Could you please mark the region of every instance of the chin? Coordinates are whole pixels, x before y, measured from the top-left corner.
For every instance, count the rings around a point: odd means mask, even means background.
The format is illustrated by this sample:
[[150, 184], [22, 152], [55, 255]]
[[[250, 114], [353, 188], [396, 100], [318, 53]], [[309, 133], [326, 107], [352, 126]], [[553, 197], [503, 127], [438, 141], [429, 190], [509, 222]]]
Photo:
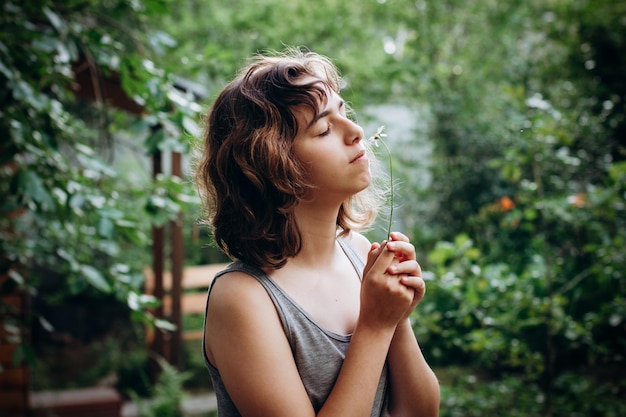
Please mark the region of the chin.
[[365, 190], [370, 186], [371, 182], [371, 178], [367, 179], [369, 180], [363, 182], [362, 186], [359, 188], [357, 192], [361, 192]]

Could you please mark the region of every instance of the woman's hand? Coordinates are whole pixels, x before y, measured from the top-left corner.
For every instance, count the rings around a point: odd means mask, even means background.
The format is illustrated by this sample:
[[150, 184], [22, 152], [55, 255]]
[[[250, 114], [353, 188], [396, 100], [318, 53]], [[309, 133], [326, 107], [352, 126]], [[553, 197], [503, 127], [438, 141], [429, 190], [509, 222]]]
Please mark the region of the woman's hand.
[[395, 262], [388, 268], [387, 272], [400, 277], [399, 281], [413, 292], [413, 299], [410, 307], [406, 312], [406, 319], [398, 325], [389, 349], [388, 360], [390, 375], [391, 397], [389, 403], [389, 414], [396, 416], [438, 416], [440, 400], [440, 393], [437, 379], [424, 358], [408, 318], [415, 307], [423, 298], [425, 294], [425, 284], [421, 276], [421, 269], [416, 260], [415, 248], [406, 236], [394, 231], [390, 236], [391, 240], [387, 245], [388, 250], [395, 252]]
[[[407, 317], [415, 306], [415, 289], [418, 285], [413, 278], [408, 278], [409, 273], [419, 267], [415, 261], [415, 251], [411, 244], [402, 240], [398, 237], [393, 237], [391, 242], [374, 243], [371, 245], [363, 275], [363, 280], [361, 290], [361, 303], [359, 321], [361, 325], [366, 325], [382, 329], [394, 329], [401, 320]], [[410, 261], [412, 247], [413, 259]]]
[[395, 261], [388, 267], [387, 272], [400, 277], [400, 282], [409, 288], [413, 288], [414, 296], [410, 307], [405, 318], [407, 318], [423, 298], [425, 294], [426, 288], [422, 275], [421, 268], [416, 259], [415, 247], [410, 242], [407, 236], [399, 232], [393, 232], [390, 234], [391, 240], [387, 245], [387, 250], [395, 252]]

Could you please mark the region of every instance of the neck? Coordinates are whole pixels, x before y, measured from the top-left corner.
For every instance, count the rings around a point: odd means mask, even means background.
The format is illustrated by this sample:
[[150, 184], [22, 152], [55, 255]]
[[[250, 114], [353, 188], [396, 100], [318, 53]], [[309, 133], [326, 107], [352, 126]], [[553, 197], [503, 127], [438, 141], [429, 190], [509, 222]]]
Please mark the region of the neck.
[[339, 207], [333, 207], [332, 209], [311, 203], [304, 203], [296, 207], [296, 216], [302, 239], [302, 249], [297, 256], [289, 260], [291, 262], [303, 265], [311, 265], [330, 264], [335, 253], [337, 229], [336, 223]]

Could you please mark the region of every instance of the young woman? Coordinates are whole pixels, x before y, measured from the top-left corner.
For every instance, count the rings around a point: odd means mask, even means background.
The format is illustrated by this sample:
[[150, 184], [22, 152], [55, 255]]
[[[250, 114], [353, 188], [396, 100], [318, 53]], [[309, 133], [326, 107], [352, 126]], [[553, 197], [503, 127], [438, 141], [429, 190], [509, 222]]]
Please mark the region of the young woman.
[[282, 54], [256, 57], [218, 96], [207, 118], [202, 155], [197, 170], [197, 182], [218, 246], [236, 261], [225, 270], [217, 274], [209, 290], [205, 322], [204, 355], [217, 397], [220, 417], [295, 417], [438, 416], [440, 386], [421, 353], [408, 317], [426, 293], [413, 245], [402, 233], [391, 233], [389, 242], [371, 243], [357, 231], [370, 224], [375, 214], [370, 160], [362, 129], [349, 118], [347, 106], [339, 94], [339, 75], [331, 61], [315, 53], [291, 50]]

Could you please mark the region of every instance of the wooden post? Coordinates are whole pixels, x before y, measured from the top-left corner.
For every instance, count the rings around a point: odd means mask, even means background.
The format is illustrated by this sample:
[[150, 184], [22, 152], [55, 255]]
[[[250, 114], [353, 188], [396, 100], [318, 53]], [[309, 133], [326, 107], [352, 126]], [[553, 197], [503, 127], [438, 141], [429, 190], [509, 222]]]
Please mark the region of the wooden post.
[[[31, 383], [29, 365], [23, 357], [18, 363], [14, 363], [14, 356], [17, 350], [30, 344], [29, 320], [31, 317], [30, 294], [10, 276], [14, 274], [20, 274], [23, 280], [27, 279], [23, 265], [1, 256], [0, 262], [0, 368], [0, 416], [13, 417], [26, 415], [29, 407]], [[26, 208], [22, 207], [8, 213], [4, 212], [0, 214], [12, 220], [16, 220], [26, 213]], [[10, 225], [8, 230], [3, 230], [6, 236], [11, 236], [19, 237], [18, 233]], [[0, 167], [3, 169], [15, 171], [17, 167], [17, 163], [11, 162]]]
[[[29, 299], [27, 292], [18, 288], [0, 299], [0, 306], [3, 310], [0, 316], [0, 365], [2, 369], [0, 373], [0, 416], [15, 417], [26, 415], [29, 407], [30, 399], [30, 374], [27, 364], [24, 360], [17, 364], [13, 364], [13, 358], [16, 351], [20, 346], [28, 342], [25, 328], [27, 315], [30, 310], [28, 303]], [[7, 270], [0, 278], [0, 287], [4, 286], [9, 287], [11, 279]]]
[[[164, 295], [163, 279], [164, 267], [164, 254], [165, 232], [162, 226], [157, 227], [155, 226], [152, 231], [153, 237], [152, 256], [153, 254], [152, 267], [154, 274], [154, 290], [153, 295], [158, 299], [162, 300]], [[163, 331], [157, 328], [154, 333], [154, 339], [152, 349], [155, 353], [163, 357], [169, 361], [169, 353], [166, 348], [165, 343], [165, 335]], [[160, 151], [155, 151], [152, 157], [153, 169], [153, 179], [162, 173], [162, 155]], [[154, 313], [157, 318], [164, 319], [164, 311], [162, 306], [159, 306]], [[152, 363], [152, 376], [155, 377], [159, 372], [158, 363]], [[159, 125], [158, 129], [162, 128]]]
[[[181, 211], [176, 220], [170, 223], [171, 243], [171, 261], [172, 283], [171, 293], [172, 303], [172, 315], [171, 320], [176, 326], [171, 338], [171, 354], [170, 363], [179, 369], [182, 364], [182, 318], [181, 307], [182, 289], [183, 267], [183, 256], [184, 248], [182, 222], [183, 224], [183, 216]], [[182, 177], [182, 166], [181, 161], [182, 157], [180, 153], [174, 152], [172, 155], [172, 176]]]

